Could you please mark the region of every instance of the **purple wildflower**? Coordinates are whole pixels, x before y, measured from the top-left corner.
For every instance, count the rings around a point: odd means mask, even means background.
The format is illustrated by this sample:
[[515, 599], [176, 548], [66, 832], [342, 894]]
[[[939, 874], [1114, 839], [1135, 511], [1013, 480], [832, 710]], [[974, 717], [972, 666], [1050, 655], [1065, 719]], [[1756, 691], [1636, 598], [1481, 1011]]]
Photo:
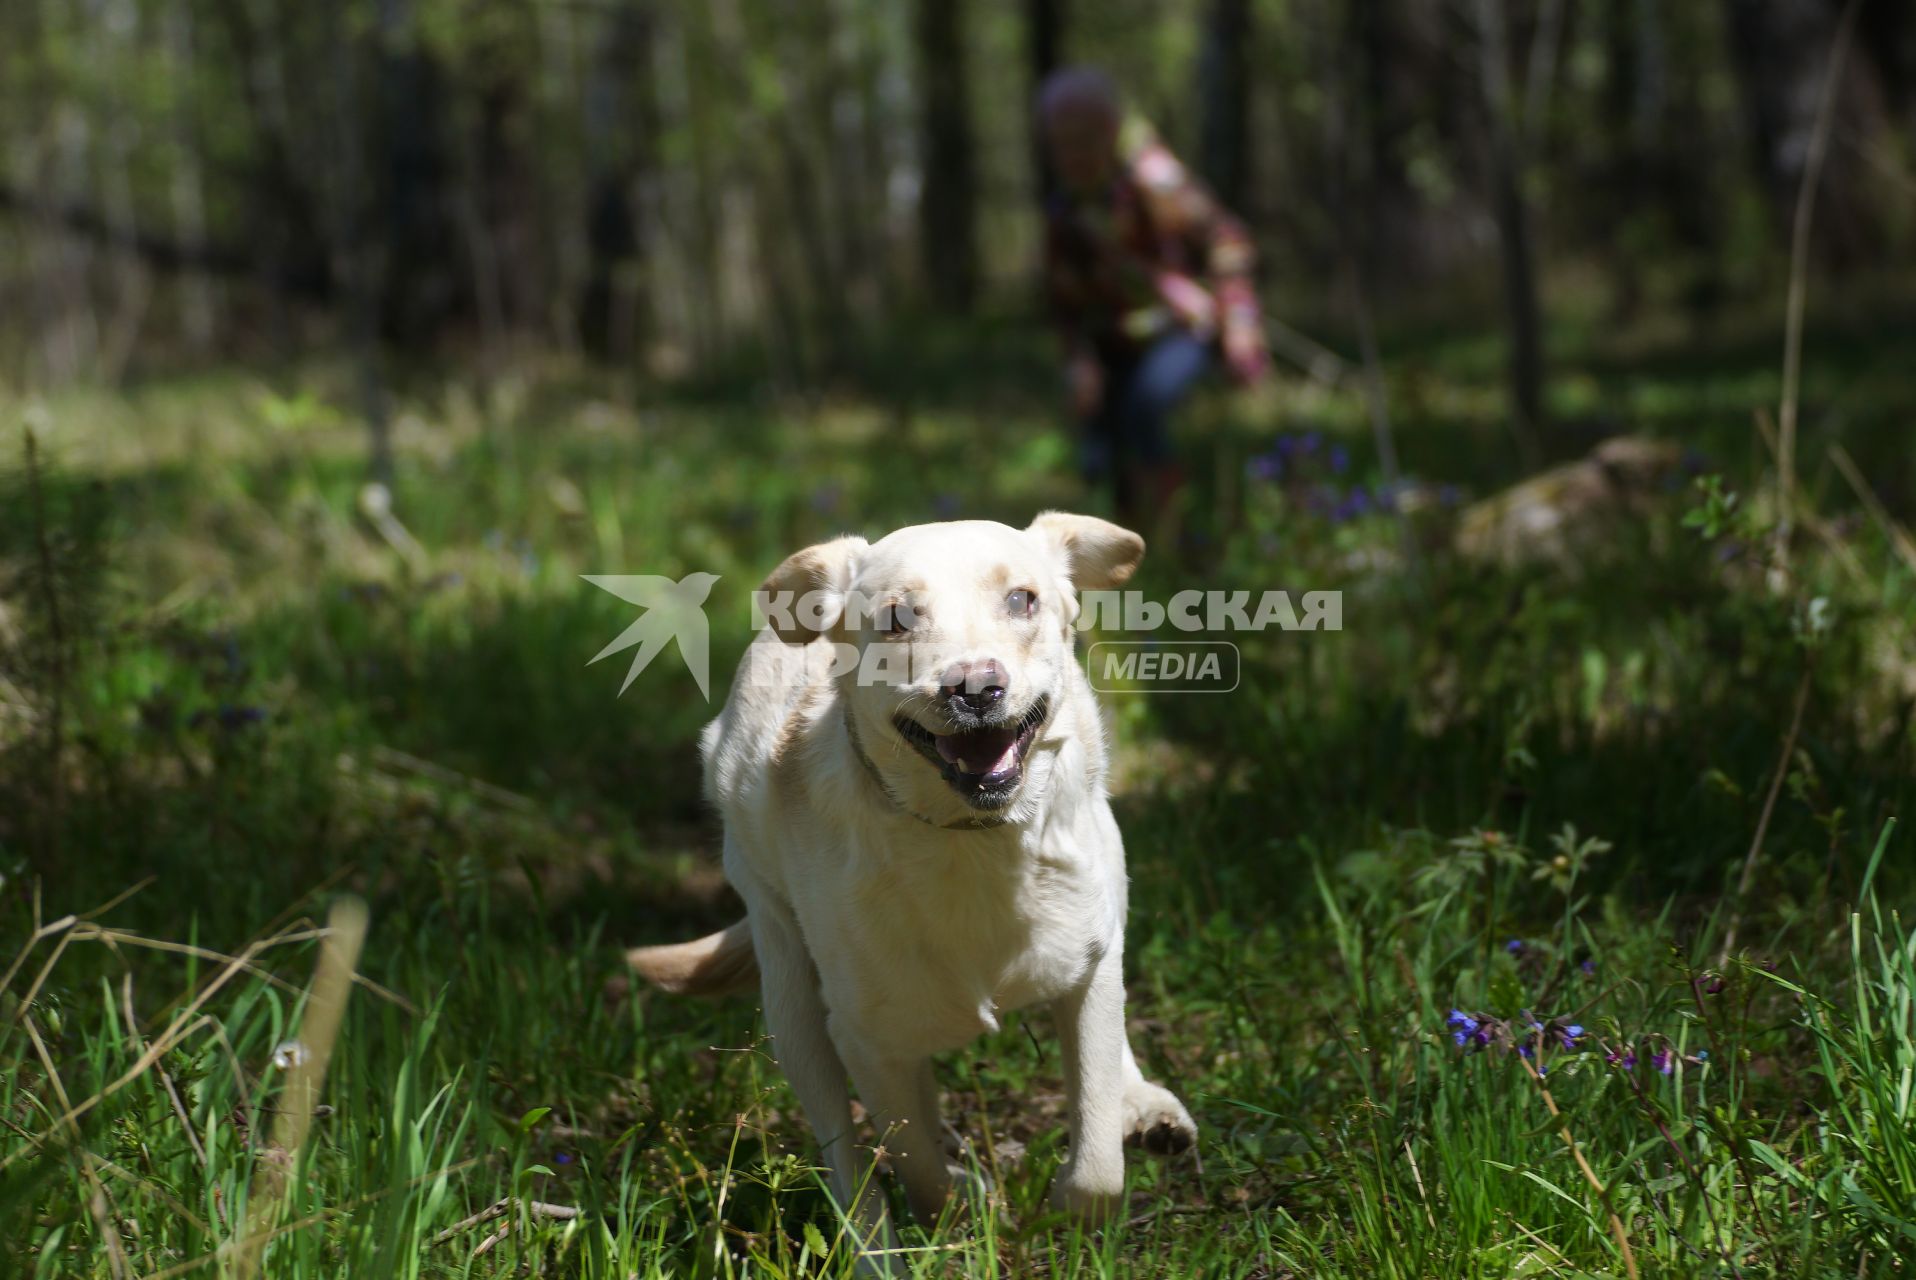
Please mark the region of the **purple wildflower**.
[[1523, 940], [1518, 938], [1512, 938], [1505, 945], [1506, 952], [1512, 955], [1520, 954], [1525, 948], [1525, 944]]
[[1651, 1064], [1656, 1070], [1665, 1075], [1673, 1075], [1675, 1064], [1675, 1055], [1666, 1047], [1658, 1050], [1652, 1055]]
[[1335, 523], [1344, 523], [1361, 517], [1369, 513], [1373, 506], [1372, 498], [1365, 489], [1358, 487], [1351, 490], [1334, 504], [1329, 513], [1329, 518]]
[[1331, 446], [1328, 456], [1329, 464], [1335, 474], [1342, 475], [1349, 469], [1350, 461], [1349, 449], [1340, 444]]
[[1597, 969], [1596, 962], [1592, 959], [1586, 959], [1581, 962], [1580, 967], [1581, 971], [1587, 978], [1595, 975]]
[[1560, 1029], [1559, 1034], [1563, 1047], [1567, 1050], [1575, 1050], [1578, 1046], [1578, 1041], [1586, 1034], [1584, 1028], [1578, 1024], [1571, 1024]]
[[1275, 482], [1282, 478], [1284, 469], [1282, 454], [1277, 450], [1254, 455], [1247, 461], [1246, 470], [1249, 477], [1255, 480], [1268, 483]]

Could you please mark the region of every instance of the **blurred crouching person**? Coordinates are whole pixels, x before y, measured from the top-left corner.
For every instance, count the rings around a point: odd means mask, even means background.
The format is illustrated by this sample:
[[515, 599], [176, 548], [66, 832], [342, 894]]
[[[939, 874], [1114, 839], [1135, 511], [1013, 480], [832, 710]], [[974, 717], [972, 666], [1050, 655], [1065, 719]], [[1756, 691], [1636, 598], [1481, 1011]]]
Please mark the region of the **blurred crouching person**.
[[1267, 370], [1267, 354], [1252, 276], [1255, 250], [1245, 229], [1161, 142], [1147, 122], [1125, 112], [1113, 81], [1098, 69], [1079, 67], [1057, 71], [1042, 85], [1037, 106], [1041, 136], [1056, 180], [1045, 207], [1045, 279], [1049, 303], [1065, 340], [1069, 399], [1084, 432], [1084, 471], [1092, 484], [1113, 483], [1119, 519], [1148, 534], [1155, 533], [1184, 479], [1172, 448], [1168, 421], [1178, 404], [1218, 358], [1240, 384], [1256, 383]]

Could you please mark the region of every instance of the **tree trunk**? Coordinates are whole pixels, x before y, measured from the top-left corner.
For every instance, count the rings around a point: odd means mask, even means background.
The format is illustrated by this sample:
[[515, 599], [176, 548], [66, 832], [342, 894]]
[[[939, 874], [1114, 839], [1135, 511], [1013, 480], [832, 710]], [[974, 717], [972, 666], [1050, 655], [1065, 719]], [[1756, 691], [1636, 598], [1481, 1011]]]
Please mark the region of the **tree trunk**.
[[379, 0], [377, 36], [379, 73], [377, 122], [384, 239], [384, 277], [381, 295], [381, 325], [384, 336], [404, 347], [422, 347], [438, 336], [448, 320], [469, 310], [468, 277], [457, 260], [460, 245], [451, 193], [453, 169], [446, 145], [446, 87], [444, 71], [418, 38], [413, 0]]
[[626, 0], [606, 22], [604, 37], [586, 86], [585, 120], [589, 190], [587, 201], [587, 279], [580, 307], [580, 333], [586, 349], [599, 358], [629, 355], [638, 347], [636, 272], [642, 241], [633, 200], [653, 124], [641, 101], [651, 60], [651, 20], [636, 0]]
[[924, 275], [935, 305], [952, 314], [968, 311], [975, 300], [978, 272], [976, 238], [976, 186], [966, 61], [963, 0], [918, 0], [914, 33], [920, 75], [924, 174], [920, 195], [920, 236]]
[[1530, 210], [1523, 191], [1524, 157], [1521, 136], [1516, 122], [1508, 62], [1509, 51], [1504, 0], [1477, 0], [1478, 36], [1492, 211], [1499, 237], [1503, 297], [1508, 333], [1508, 369], [1511, 427], [1525, 465], [1534, 466], [1541, 460], [1540, 439], [1544, 423], [1540, 313]]
[[1050, 75], [1063, 66], [1067, 0], [1026, 0], [1026, 44], [1031, 77], [1032, 99], [1026, 106], [1026, 117], [1031, 123], [1033, 166], [1038, 192], [1047, 200], [1055, 192], [1056, 183], [1036, 120], [1035, 103], [1036, 92]]
[[1200, 158], [1203, 175], [1227, 207], [1242, 213], [1250, 183], [1249, 114], [1249, 73], [1252, 20], [1250, 0], [1212, 0], [1199, 60]]

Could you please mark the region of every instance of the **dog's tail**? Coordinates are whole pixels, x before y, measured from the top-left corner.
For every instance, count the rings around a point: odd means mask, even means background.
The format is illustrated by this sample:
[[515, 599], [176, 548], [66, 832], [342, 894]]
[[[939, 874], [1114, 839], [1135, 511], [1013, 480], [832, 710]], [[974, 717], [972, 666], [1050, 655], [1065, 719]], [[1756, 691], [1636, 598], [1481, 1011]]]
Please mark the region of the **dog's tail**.
[[748, 921], [742, 919], [721, 931], [686, 943], [633, 948], [627, 952], [627, 963], [642, 979], [671, 994], [710, 997], [718, 997], [746, 989], [757, 981], [759, 972]]

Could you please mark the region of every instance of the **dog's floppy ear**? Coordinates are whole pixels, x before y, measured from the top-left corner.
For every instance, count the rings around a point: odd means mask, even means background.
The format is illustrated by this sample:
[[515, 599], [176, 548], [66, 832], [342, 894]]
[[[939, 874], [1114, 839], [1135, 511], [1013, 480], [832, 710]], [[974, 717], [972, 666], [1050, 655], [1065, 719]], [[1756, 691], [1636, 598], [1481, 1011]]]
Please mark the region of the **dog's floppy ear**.
[[847, 536], [806, 548], [788, 557], [762, 584], [756, 603], [775, 633], [786, 643], [803, 644], [834, 628], [841, 619], [857, 556], [869, 545], [863, 537]]
[[1064, 558], [1069, 579], [1077, 590], [1108, 590], [1122, 585], [1133, 575], [1144, 554], [1145, 544], [1139, 535], [1102, 519], [1059, 512], [1044, 512], [1035, 519], [1028, 530], [1050, 544]]

